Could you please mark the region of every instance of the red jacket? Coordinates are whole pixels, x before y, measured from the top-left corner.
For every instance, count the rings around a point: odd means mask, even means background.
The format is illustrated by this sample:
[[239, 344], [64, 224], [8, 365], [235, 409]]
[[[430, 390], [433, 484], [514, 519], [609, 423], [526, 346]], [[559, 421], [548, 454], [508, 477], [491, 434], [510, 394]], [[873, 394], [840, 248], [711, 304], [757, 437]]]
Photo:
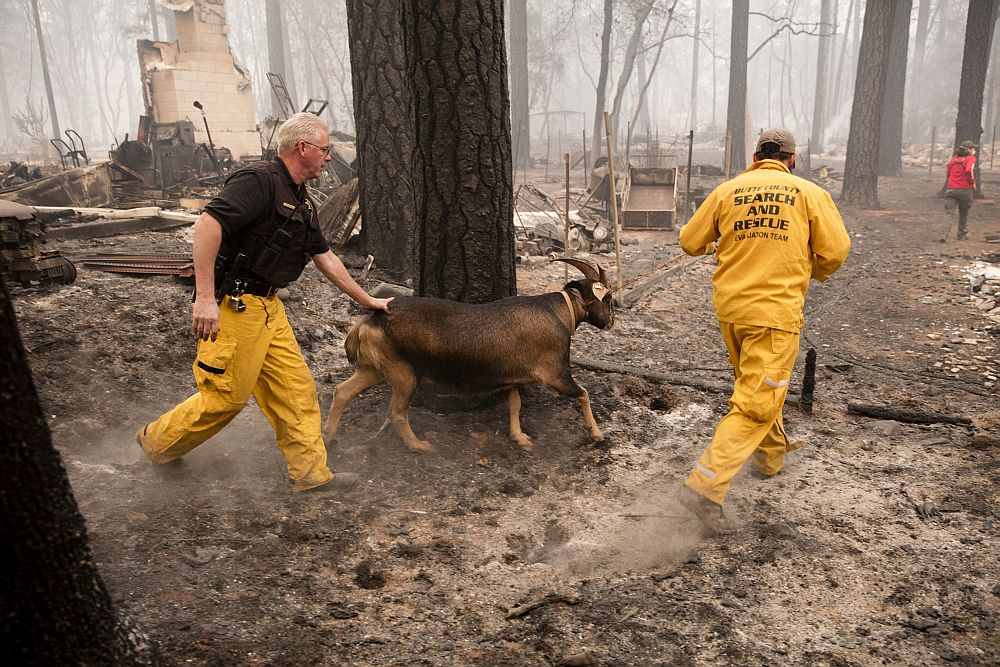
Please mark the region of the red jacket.
[[952, 189], [970, 189], [975, 187], [975, 180], [973, 171], [976, 160], [975, 155], [968, 155], [966, 156], [953, 156], [947, 166], [947, 188]]

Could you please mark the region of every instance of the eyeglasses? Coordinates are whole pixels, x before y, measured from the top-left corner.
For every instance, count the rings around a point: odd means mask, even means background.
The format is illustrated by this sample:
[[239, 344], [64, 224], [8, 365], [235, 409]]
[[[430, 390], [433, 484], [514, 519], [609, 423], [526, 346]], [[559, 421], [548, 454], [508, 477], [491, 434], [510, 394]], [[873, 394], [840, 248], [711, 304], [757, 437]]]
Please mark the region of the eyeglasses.
[[331, 145], [323, 146], [319, 146], [310, 142], [304, 141], [301, 143], [307, 144], [316, 148], [326, 155], [329, 155], [332, 147]]

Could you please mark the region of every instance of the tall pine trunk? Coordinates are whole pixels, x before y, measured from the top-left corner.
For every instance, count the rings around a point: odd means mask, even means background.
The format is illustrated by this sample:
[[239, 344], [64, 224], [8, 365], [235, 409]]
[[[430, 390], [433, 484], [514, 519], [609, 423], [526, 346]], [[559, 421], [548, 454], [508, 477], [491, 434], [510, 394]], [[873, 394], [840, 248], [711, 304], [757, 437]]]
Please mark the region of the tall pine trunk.
[[606, 98], [610, 66], [610, 46], [613, 22], [613, 0], [604, 0], [604, 21], [602, 31], [601, 43], [600, 68], [596, 93], [596, 101], [592, 139], [591, 160], [592, 165], [602, 154], [603, 138], [605, 134], [603, 115], [606, 110]]
[[442, 0], [431, 4], [417, 0], [402, 0], [404, 39], [415, 123], [414, 164], [411, 172], [416, 208], [416, 294], [473, 303], [486, 302], [516, 294], [513, 215], [510, 115], [502, 0]]
[[690, 95], [689, 129], [693, 130], [697, 130], [698, 92], [699, 50], [700, 40], [701, 8], [701, 0], [696, 0], [695, 11], [694, 28], [693, 32], [691, 90]]
[[880, 209], [878, 197], [878, 168], [879, 139], [893, 12], [892, 5], [884, 0], [867, 0], [853, 99], [841, 201], [865, 209]]
[[821, 0], [821, 25], [817, 48], [817, 68], [814, 99], [813, 119], [810, 140], [811, 152], [822, 153], [825, 134], [827, 98], [830, 63], [830, 55], [835, 19], [833, 15], [833, 0]]
[[738, 173], [746, 169], [746, 139], [745, 135], [746, 117], [747, 65], [749, 8], [749, 0], [733, 0], [731, 36], [729, 85], [727, 115], [727, 133], [731, 136], [730, 167], [733, 173]]
[[523, 176], [530, 165], [530, 131], [529, 82], [527, 48], [527, 0], [511, 0], [509, 7], [510, 15], [510, 66], [513, 154], [514, 170]]
[[926, 136], [924, 116], [922, 105], [923, 80], [926, 62], [925, 58], [928, 33], [931, 0], [918, 0], [918, 16], [914, 44], [914, 54], [910, 70], [910, 83], [908, 87], [908, 134], [911, 138], [918, 137], [922, 139]]
[[9, 91], [7, 87], [4, 61], [7, 53], [0, 51], [0, 111], [3, 115], [3, 136], [6, 138], [13, 138], [15, 134], [11, 111], [9, 96]]
[[902, 148], [903, 114], [910, 20], [912, 12], [912, 0], [896, 0], [894, 10], [889, 50], [889, 59], [887, 68], [881, 121], [878, 172], [880, 176], [899, 176], [902, 172], [901, 152]]
[[[295, 84], [293, 72], [285, 56], [288, 52], [287, 41], [287, 32], [284, 23], [282, 8], [280, 0], [265, 0], [268, 52], [268, 66], [270, 72], [281, 75], [292, 105], [291, 114], [299, 110], [301, 103], [295, 93]], [[285, 117], [277, 97], [272, 90], [272, 113], [280, 119]]]
[[[968, 15], [966, 26], [954, 145], [955, 149], [962, 141], [970, 140], [979, 146], [984, 132], [982, 125], [983, 97], [998, 3], [1000, 0], [969, 0]], [[979, 159], [976, 163], [976, 196], [982, 196]]]
[[32, 5], [33, 17], [41, 65], [49, 110], [51, 126], [53, 135], [52, 138], [61, 138], [61, 134], [49, 70], [39, 9], [38, 0], [32, 0]]

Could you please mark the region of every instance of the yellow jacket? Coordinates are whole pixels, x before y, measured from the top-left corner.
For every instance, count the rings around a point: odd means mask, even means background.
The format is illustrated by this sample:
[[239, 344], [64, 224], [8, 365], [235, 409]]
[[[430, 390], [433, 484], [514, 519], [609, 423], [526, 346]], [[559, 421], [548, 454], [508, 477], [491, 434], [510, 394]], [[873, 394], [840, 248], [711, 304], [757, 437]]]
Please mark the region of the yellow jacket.
[[798, 333], [803, 325], [802, 309], [810, 278], [824, 281], [843, 264], [850, 250], [850, 240], [841, 217], [828, 192], [808, 181], [793, 175], [783, 163], [775, 160], [762, 160], [754, 164], [743, 173], [717, 187], [680, 231], [680, 245], [688, 255], [703, 255], [717, 247], [717, 267], [713, 279], [715, 309], [719, 320], [735, 324], [762, 326]]

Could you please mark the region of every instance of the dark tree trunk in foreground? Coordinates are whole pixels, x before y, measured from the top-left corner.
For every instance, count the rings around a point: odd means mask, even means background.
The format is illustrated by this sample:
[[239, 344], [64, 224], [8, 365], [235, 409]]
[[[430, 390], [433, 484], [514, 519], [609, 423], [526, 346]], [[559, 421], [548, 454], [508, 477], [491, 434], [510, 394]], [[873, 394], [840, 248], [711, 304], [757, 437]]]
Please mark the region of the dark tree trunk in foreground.
[[411, 96], [407, 74], [399, 0], [348, 0], [347, 5], [358, 163], [362, 225], [360, 236], [363, 252], [375, 256], [375, 268], [400, 283], [412, 276], [415, 223], [414, 194], [409, 174], [414, 152], [414, 131]]
[[52, 442], [30, 371], [6, 283], [0, 280], [0, 427], [3, 464], [0, 468], [0, 593], [0, 663], [8, 665], [128, 665], [150, 664], [148, 650], [140, 651], [135, 642], [141, 638], [117, 620], [108, 595], [93, 563], [84, 521], [76, 505], [62, 461]]
[[902, 172], [902, 163], [901, 158], [902, 144], [903, 111], [905, 92], [905, 80], [910, 21], [912, 10], [912, 0], [899, 0], [895, 3], [891, 34], [881, 121], [878, 172], [880, 176], [899, 176]]
[[443, 0], [431, 4], [417, 0], [403, 0], [402, 17], [416, 131], [412, 180], [417, 211], [415, 285], [416, 294], [473, 303], [486, 302], [516, 294], [509, 94], [505, 51], [502, 0]]
[[[955, 148], [963, 141], [970, 140], [980, 146], [984, 130], [982, 126], [983, 97], [996, 16], [997, 5], [1000, 0], [970, 0], [968, 10], [956, 123]], [[975, 172], [977, 185], [976, 192], [977, 197], [982, 196], [980, 172], [981, 151], [979, 151]]]
[[893, 11], [890, 3], [883, 0], [867, 0], [853, 100], [844, 175], [844, 183], [840, 201], [866, 209], [880, 209], [878, 197], [878, 167], [879, 139]]
[[596, 100], [593, 131], [592, 137], [591, 164], [604, 154], [601, 149], [604, 142], [605, 130], [603, 114], [606, 110], [606, 97], [610, 66], [610, 44], [613, 22], [613, 0], [604, 0], [604, 19], [601, 43], [600, 68], [596, 93]]
[[511, 0], [509, 5], [510, 17], [510, 66], [513, 154], [514, 170], [523, 176], [530, 165], [530, 126], [529, 103], [529, 82], [527, 48], [528, 37], [527, 16], [527, 0]]
[[733, 0], [730, 59], [730, 70], [727, 115], [727, 133], [731, 136], [730, 167], [734, 175], [746, 169], [746, 140], [745, 136], [746, 114], [747, 64], [749, 7], [749, 0]]

